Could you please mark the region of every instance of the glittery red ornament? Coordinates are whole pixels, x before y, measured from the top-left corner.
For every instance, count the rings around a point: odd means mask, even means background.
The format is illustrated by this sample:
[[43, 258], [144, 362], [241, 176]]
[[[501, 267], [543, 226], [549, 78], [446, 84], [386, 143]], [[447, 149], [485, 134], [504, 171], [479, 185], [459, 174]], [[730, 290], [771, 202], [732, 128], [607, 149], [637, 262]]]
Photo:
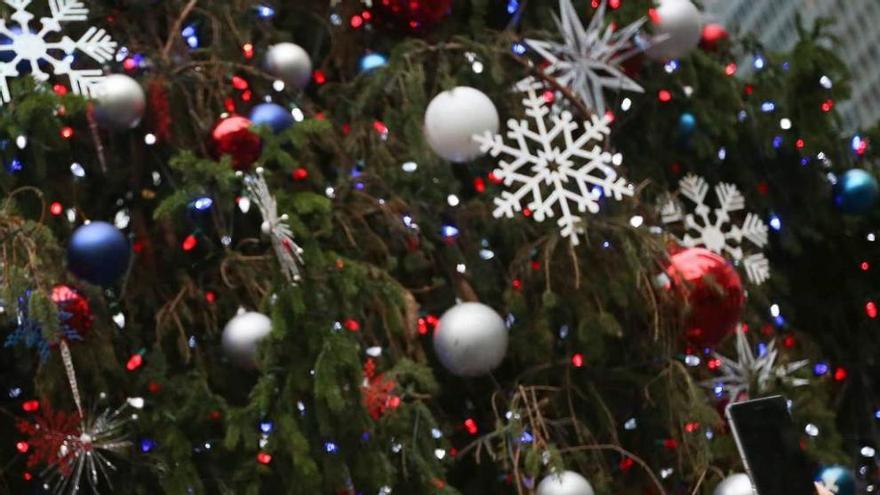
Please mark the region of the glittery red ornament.
[[76, 290], [66, 285], [60, 284], [53, 287], [51, 298], [58, 306], [59, 311], [63, 313], [61, 318], [64, 325], [76, 332], [79, 336], [84, 338], [91, 329], [93, 321], [93, 314], [86, 298]]
[[701, 37], [700, 46], [705, 50], [716, 50], [719, 42], [728, 38], [729, 35], [726, 29], [722, 25], [715, 23], [711, 23], [704, 26]]
[[260, 137], [251, 130], [252, 122], [245, 117], [233, 115], [221, 119], [216, 123], [210, 134], [210, 149], [214, 158], [218, 160], [227, 155], [232, 156], [233, 166], [236, 170], [243, 170], [248, 168], [260, 158], [262, 150], [262, 142]]
[[411, 33], [420, 33], [437, 24], [451, 13], [452, 0], [379, 0], [374, 2], [379, 19], [394, 28]]
[[734, 331], [740, 320], [745, 298], [741, 278], [733, 266], [721, 256], [702, 248], [691, 248], [673, 252], [670, 257], [670, 264], [666, 271], [671, 281], [672, 287], [685, 301], [687, 315], [686, 338], [694, 344], [702, 346], [715, 346]]

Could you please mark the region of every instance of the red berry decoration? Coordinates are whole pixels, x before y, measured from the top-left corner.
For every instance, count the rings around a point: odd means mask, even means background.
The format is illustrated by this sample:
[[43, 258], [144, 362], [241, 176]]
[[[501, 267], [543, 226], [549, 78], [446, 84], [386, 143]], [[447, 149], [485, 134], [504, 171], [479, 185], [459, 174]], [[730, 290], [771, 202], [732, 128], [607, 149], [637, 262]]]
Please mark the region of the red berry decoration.
[[260, 158], [262, 150], [262, 142], [260, 137], [251, 130], [252, 124], [250, 120], [241, 116], [232, 115], [221, 119], [216, 123], [210, 134], [210, 149], [214, 159], [218, 160], [227, 155], [231, 156], [234, 169], [239, 170], [247, 169]]
[[745, 299], [742, 281], [735, 268], [723, 257], [703, 248], [691, 248], [674, 252], [670, 257], [670, 264], [666, 271], [672, 283], [672, 289], [681, 296], [686, 306], [687, 323], [686, 328], [686, 337], [689, 342], [701, 346], [715, 346], [735, 330], [740, 321]]
[[380, 20], [394, 28], [405, 32], [417, 34], [422, 32], [440, 22], [451, 13], [452, 0], [379, 0], [375, 3], [376, 12]]
[[720, 42], [728, 38], [729, 34], [722, 24], [711, 23], [704, 26], [702, 33], [700, 44], [703, 49], [706, 50], [712, 51], [717, 49]]
[[76, 290], [66, 285], [60, 284], [54, 287], [52, 291], [51, 298], [58, 306], [59, 311], [63, 313], [61, 316], [62, 323], [71, 330], [75, 331], [80, 337], [84, 338], [88, 333], [92, 327], [93, 319], [93, 314], [86, 298]]

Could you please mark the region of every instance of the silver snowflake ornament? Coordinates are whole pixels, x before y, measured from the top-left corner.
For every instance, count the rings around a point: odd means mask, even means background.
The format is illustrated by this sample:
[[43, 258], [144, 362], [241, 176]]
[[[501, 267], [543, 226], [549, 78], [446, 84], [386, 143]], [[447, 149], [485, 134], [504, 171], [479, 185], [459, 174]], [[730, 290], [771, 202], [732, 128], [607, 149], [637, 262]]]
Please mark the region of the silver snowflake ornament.
[[[545, 74], [554, 79], [561, 85], [570, 88], [587, 106], [590, 110], [601, 115], [606, 113], [605, 90], [644, 92], [643, 88], [627, 75], [621, 67], [622, 63], [644, 49], [636, 40], [645, 18], [616, 31], [613, 25], [604, 26], [604, 21], [607, 3], [603, 0], [586, 29], [570, 0], [560, 0], [559, 5], [560, 14], [555, 20], [563, 42], [526, 39], [526, 43], [546, 61]], [[517, 86], [522, 90], [533, 88], [541, 83], [530, 77], [520, 82]]]
[[794, 387], [807, 386], [810, 382], [806, 379], [796, 377], [795, 373], [807, 366], [810, 361], [802, 360], [784, 364], [777, 363], [778, 351], [775, 340], [770, 342], [757, 357], [751, 346], [743, 328], [739, 328], [736, 332], [736, 347], [737, 355], [736, 359], [729, 358], [719, 354], [714, 355], [720, 362], [719, 370], [721, 374], [716, 378], [702, 382], [703, 386], [714, 390], [716, 396], [726, 395], [734, 402], [748, 399], [751, 394], [756, 393], [760, 394], [768, 391], [769, 387], [775, 383], [780, 383]]
[[579, 244], [579, 236], [584, 232], [582, 213], [599, 213], [601, 197], [611, 197], [617, 200], [634, 195], [634, 187], [624, 178], [618, 175], [617, 168], [622, 162], [621, 156], [602, 149], [599, 145], [610, 133], [610, 118], [593, 115], [581, 125], [574, 121], [571, 112], [564, 111], [552, 115], [544, 98], [538, 95], [534, 89], [530, 89], [523, 101], [526, 116], [532, 121], [511, 119], [507, 123], [507, 138], [512, 144], [505, 142], [504, 137], [488, 132], [473, 138], [481, 144], [481, 151], [495, 157], [504, 156], [493, 174], [508, 188], [495, 201], [494, 217], [510, 217], [527, 208], [538, 223], [547, 218], [558, 216], [557, 222], [563, 236], [569, 238], [574, 245]]
[[277, 203], [268, 186], [264, 176], [263, 168], [258, 168], [255, 175], [245, 176], [244, 183], [250, 200], [256, 203], [264, 219], [261, 229], [270, 239], [283, 273], [290, 283], [295, 284], [301, 280], [300, 268], [304, 262], [302, 257], [303, 249], [295, 242], [293, 232], [288, 222], [289, 218], [287, 214], [279, 215]]
[[731, 214], [745, 209], [745, 198], [734, 184], [720, 183], [715, 186], [714, 191], [718, 206], [714, 209], [709, 206], [707, 199], [710, 188], [705, 178], [690, 174], [679, 182], [679, 195], [694, 204], [693, 209], [686, 212], [682, 203], [673, 197], [661, 207], [661, 216], [664, 224], [683, 223], [684, 234], [679, 240], [684, 247], [703, 247], [718, 254], [730, 257], [737, 265], [742, 264], [750, 281], [756, 284], [763, 284], [770, 276], [769, 262], [762, 251], [768, 242], [768, 228], [764, 221], [756, 214], [748, 212], [742, 224], [735, 223]]
[[100, 68], [92, 69], [73, 67], [79, 53], [98, 64], [102, 64], [112, 59], [116, 51], [117, 44], [105, 30], [91, 27], [77, 40], [61, 34], [63, 23], [87, 20], [88, 9], [83, 2], [76, 0], [48, 0], [50, 15], [39, 19], [38, 23], [32, 23], [36, 16], [26, 9], [33, 0], [2, 0], [15, 10], [10, 17], [14, 25], [9, 24], [6, 19], [0, 19], [0, 36], [7, 38], [10, 43], [0, 45], [0, 53], [11, 53], [11, 61], [0, 63], [0, 102], [7, 103], [11, 101], [8, 79], [27, 75], [18, 70], [20, 65], [29, 65], [28, 73], [42, 83], [51, 77], [44, 69], [49, 67], [54, 75], [67, 77], [74, 93], [88, 97], [96, 96], [97, 88], [106, 76]]

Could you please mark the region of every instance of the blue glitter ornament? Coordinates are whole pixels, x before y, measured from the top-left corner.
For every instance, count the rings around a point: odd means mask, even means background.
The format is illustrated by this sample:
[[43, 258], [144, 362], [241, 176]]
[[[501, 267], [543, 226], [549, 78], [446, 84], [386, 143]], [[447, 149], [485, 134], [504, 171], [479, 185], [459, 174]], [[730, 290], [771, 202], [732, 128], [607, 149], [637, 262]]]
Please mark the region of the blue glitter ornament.
[[104, 286], [113, 285], [119, 278], [123, 276], [128, 268], [131, 252], [130, 244], [121, 231], [111, 224], [104, 222], [94, 221], [75, 230], [68, 246], [67, 255], [68, 269], [78, 277], [94, 284]]
[[686, 112], [679, 117], [678, 128], [680, 134], [685, 137], [688, 137], [693, 134], [696, 129], [697, 125], [697, 119], [692, 113]]
[[252, 108], [249, 118], [254, 126], [264, 126], [268, 127], [275, 133], [283, 132], [294, 125], [295, 121], [290, 111], [279, 105], [274, 103], [262, 103]]
[[861, 169], [851, 169], [838, 178], [838, 182], [834, 186], [834, 203], [843, 213], [855, 215], [866, 214], [874, 208], [880, 198], [880, 187], [876, 178], [871, 174]]
[[817, 474], [816, 481], [821, 483], [835, 495], [856, 495], [854, 474], [848, 469], [842, 466], [833, 465], [821, 468]]

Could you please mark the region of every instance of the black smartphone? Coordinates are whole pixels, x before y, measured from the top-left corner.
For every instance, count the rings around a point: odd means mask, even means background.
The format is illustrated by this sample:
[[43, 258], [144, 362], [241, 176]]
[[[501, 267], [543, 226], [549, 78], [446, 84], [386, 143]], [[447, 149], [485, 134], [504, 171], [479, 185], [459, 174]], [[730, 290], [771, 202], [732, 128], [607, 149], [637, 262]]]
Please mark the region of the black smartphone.
[[743, 461], [758, 495], [815, 495], [816, 490], [812, 480], [816, 467], [809, 460], [800, 445], [798, 433], [792, 420], [786, 399], [781, 396], [764, 398], [729, 404], [726, 409], [726, 414]]

